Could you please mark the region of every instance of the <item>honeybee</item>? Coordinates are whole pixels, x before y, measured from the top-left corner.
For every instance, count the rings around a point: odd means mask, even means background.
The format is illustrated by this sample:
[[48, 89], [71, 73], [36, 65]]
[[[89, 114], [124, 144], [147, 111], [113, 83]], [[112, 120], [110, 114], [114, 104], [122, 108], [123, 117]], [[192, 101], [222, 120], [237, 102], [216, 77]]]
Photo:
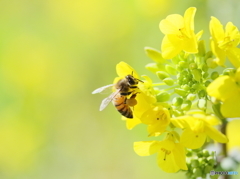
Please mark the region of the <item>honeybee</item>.
[[137, 103], [136, 99], [135, 98], [138, 92], [138, 82], [144, 82], [140, 80], [136, 78], [135, 78], [131, 75], [127, 75], [126, 77], [120, 80], [115, 84], [112, 84], [101, 87], [93, 91], [92, 94], [100, 93], [105, 90], [109, 88], [114, 87], [116, 91], [115, 91], [109, 96], [103, 100], [100, 106], [100, 111], [101, 111], [106, 108], [111, 101], [118, 111], [124, 116], [128, 118], [133, 118], [133, 115], [131, 107], [135, 106]]

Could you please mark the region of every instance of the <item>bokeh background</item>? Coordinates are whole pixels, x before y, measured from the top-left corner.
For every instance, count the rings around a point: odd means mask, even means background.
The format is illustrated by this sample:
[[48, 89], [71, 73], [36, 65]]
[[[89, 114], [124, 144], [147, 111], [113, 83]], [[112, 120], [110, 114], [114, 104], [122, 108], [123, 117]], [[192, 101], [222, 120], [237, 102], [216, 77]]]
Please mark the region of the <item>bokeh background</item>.
[[148, 157], [140, 157], [135, 154], [132, 147], [134, 141], [148, 140], [145, 126], [138, 126], [131, 131], [127, 130], [117, 111], [111, 105], [102, 112], [98, 111], [101, 101], [107, 95], [91, 95], [92, 90], [111, 83], [116, 75], [115, 65], [121, 61], [127, 62], [141, 74], [151, 75], [143, 66], [152, 61], [146, 57], [143, 49], [146, 45], [159, 49], [163, 37], [158, 27], [159, 22], [168, 15], [174, 13], [183, 14], [188, 7], [194, 6], [198, 8], [195, 20], [196, 32], [203, 29], [204, 33], [203, 38], [209, 38], [208, 25], [211, 15], [215, 16], [224, 24], [230, 20], [240, 28], [240, 2], [236, 0], [187, 0], [183, 1], [175, 0], [87, 0], [0, 0], [0, 179], [120, 179], [125, 178], [132, 179], [177, 178], [185, 178], [183, 173], [167, 174], [161, 171], [156, 164], [156, 155]]

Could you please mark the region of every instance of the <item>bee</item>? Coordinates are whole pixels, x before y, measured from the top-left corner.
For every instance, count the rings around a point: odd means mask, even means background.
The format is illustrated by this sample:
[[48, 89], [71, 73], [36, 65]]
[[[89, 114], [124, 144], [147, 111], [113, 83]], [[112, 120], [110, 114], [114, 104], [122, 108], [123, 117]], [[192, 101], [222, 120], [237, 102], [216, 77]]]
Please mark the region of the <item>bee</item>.
[[92, 94], [100, 93], [106, 89], [114, 87], [115, 89], [116, 90], [107, 97], [108, 98], [103, 99], [103, 100], [100, 106], [100, 111], [101, 111], [106, 108], [111, 101], [118, 111], [120, 113], [125, 117], [128, 118], [133, 118], [133, 115], [131, 107], [135, 106], [137, 104], [136, 97], [137, 93], [139, 93], [138, 88], [138, 82], [144, 82], [132, 76], [134, 75], [127, 75], [126, 77], [120, 80], [115, 84], [112, 84], [101, 87], [93, 91]]

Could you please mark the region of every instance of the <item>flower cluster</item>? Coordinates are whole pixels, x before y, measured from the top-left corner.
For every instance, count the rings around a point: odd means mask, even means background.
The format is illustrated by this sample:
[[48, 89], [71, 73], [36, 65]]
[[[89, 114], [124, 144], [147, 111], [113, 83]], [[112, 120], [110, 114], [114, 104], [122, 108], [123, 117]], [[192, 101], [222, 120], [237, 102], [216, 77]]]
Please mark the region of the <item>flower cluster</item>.
[[[197, 8], [191, 7], [185, 11], [184, 16], [177, 14], [170, 15], [160, 22], [160, 30], [165, 35], [162, 41], [161, 47], [161, 51], [148, 47], [145, 48], [146, 53], [154, 62], [146, 65], [146, 68], [153, 73], [159, 78], [159, 82], [153, 83], [150, 77], [143, 75], [140, 77], [143, 82], [138, 84], [138, 91], [135, 98], [137, 102], [132, 108], [133, 112], [133, 118], [122, 117], [126, 122], [127, 128], [131, 129], [137, 125], [142, 124], [147, 126], [147, 132], [149, 137], [154, 137], [157, 139], [150, 141], [140, 141], [134, 143], [134, 151], [141, 156], [146, 156], [157, 153], [157, 162], [159, 167], [165, 172], [172, 173], [182, 170], [189, 170], [190, 165], [187, 164], [186, 156], [188, 152], [200, 149], [212, 141], [224, 144], [229, 141], [224, 130], [220, 131], [216, 126], [226, 126], [227, 122], [227, 118], [235, 118], [240, 117], [240, 49], [238, 47], [240, 40], [240, 33], [237, 27], [233, 23], [229, 22], [224, 29], [220, 21], [216, 17], [211, 17], [209, 28], [211, 34], [210, 43], [211, 50], [206, 50], [205, 45], [205, 41], [200, 39], [204, 31], [194, 32], [194, 18]], [[114, 82], [132, 73], [135, 78], [140, 78], [135, 70], [125, 62], [120, 62], [117, 66], [117, 73], [119, 77]], [[210, 165], [206, 164], [205, 173], [201, 172], [201, 177], [206, 177], [206, 175], [211, 169]], [[226, 58], [231, 63], [231, 67], [226, 67]], [[214, 164], [212, 155], [211, 155], [211, 161], [204, 162]], [[204, 161], [208, 160], [209, 156], [205, 156]], [[163, 140], [157, 140], [158, 137]]]

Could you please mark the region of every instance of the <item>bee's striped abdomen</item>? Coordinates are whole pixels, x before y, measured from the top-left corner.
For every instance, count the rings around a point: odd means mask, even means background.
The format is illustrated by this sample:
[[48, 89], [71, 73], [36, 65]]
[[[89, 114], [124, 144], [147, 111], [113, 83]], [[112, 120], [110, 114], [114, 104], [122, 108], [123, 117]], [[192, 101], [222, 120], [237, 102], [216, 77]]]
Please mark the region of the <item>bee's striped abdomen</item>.
[[133, 118], [133, 116], [131, 108], [125, 103], [126, 97], [119, 94], [120, 95], [118, 95], [114, 98], [113, 103], [118, 111], [124, 116], [128, 118]]

